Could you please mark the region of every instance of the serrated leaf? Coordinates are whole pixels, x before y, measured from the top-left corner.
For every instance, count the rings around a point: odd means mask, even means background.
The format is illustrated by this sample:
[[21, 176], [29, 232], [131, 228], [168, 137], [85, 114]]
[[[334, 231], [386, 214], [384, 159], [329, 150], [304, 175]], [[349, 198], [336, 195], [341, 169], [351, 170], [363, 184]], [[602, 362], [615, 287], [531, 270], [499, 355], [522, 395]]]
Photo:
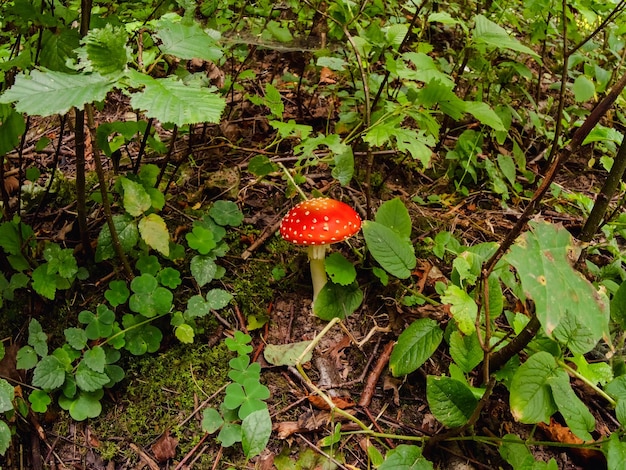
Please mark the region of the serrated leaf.
[[129, 71], [129, 74], [138, 86], [145, 85], [144, 91], [131, 94], [131, 106], [145, 111], [148, 117], [155, 118], [162, 122], [171, 123], [181, 126], [188, 124], [205, 123], [218, 123], [225, 106], [225, 100], [213, 91], [194, 83], [187, 85], [173, 77], [155, 79], [148, 76], [142, 76], [137, 72]]
[[75, 376], [77, 386], [82, 390], [88, 392], [92, 392], [100, 389], [109, 382], [109, 377], [103, 372], [98, 372], [88, 367], [85, 361], [83, 359], [78, 365]]
[[554, 357], [547, 352], [543, 351], [533, 355], [518, 368], [512, 380], [510, 388], [510, 408], [515, 419], [523, 423], [532, 424], [540, 422], [548, 423], [550, 418], [557, 410], [549, 383], [550, 379], [555, 376], [559, 370]]
[[190, 268], [191, 272], [199, 287], [202, 287], [214, 279], [216, 275], [218, 267], [212, 258], [205, 256], [196, 255], [191, 259]]
[[51, 300], [55, 299], [55, 295], [57, 288], [57, 275], [53, 273], [49, 273], [47, 263], [44, 263], [36, 268], [31, 274], [32, 280], [32, 287], [38, 294]]
[[0, 413], [5, 413], [13, 409], [13, 401], [15, 394], [15, 390], [13, 386], [4, 379], [0, 379]]
[[[279, 345], [271, 344], [267, 344], [264, 349], [264, 356], [268, 363], [277, 366], [295, 366], [298, 359], [311, 343], [311, 341], [301, 341], [299, 342]], [[301, 362], [305, 363], [311, 360], [312, 355], [312, 351], [311, 351], [302, 358]]]
[[396, 344], [393, 349], [389, 362], [389, 368], [394, 377], [406, 375], [418, 369], [435, 351], [441, 342], [443, 336], [443, 332], [436, 321], [427, 318], [423, 318], [415, 321], [401, 333]]
[[427, 398], [431, 412], [436, 419], [448, 427], [457, 427], [465, 424], [471, 416], [477, 405], [478, 401], [468, 386], [464, 383], [449, 377], [428, 375], [427, 380]]
[[202, 29], [198, 23], [194, 22], [189, 23], [185, 22], [173, 22], [168, 18], [157, 22], [157, 31], [156, 35], [161, 41], [160, 48], [163, 53], [173, 55], [181, 59], [190, 60], [196, 58], [214, 62], [221, 58], [222, 52], [220, 48], [216, 46], [215, 40], [204, 31]]
[[54, 355], [43, 357], [35, 368], [32, 382], [34, 386], [47, 390], [53, 390], [61, 386], [65, 380], [65, 371], [64, 364]]
[[569, 264], [569, 257], [576, 254], [572, 236], [564, 228], [544, 222], [530, 223], [531, 231], [523, 233], [505, 258], [516, 269], [526, 296], [534, 301], [537, 315], [544, 330], [548, 335], [567, 345], [574, 353], [583, 354], [589, 351], [608, 329], [609, 311], [609, 300]]
[[272, 431], [272, 422], [267, 407], [253, 412], [244, 418], [241, 425], [242, 435], [242, 447], [247, 460], [261, 453], [266, 447]]
[[405, 279], [409, 277], [417, 262], [411, 243], [399, 235], [393, 230], [377, 222], [371, 221], [364, 221], [362, 227], [367, 246], [375, 260], [387, 271], [391, 274], [401, 279]]
[[[136, 246], [139, 239], [139, 233], [137, 224], [133, 218], [129, 214], [113, 215], [113, 224], [117, 232], [121, 247], [123, 252], [127, 253]], [[108, 225], [106, 223], [102, 228], [98, 237], [98, 245], [96, 251], [96, 261], [101, 261], [115, 257], [116, 255]]]
[[505, 131], [507, 130], [499, 116], [496, 113], [487, 103], [481, 102], [466, 101], [464, 105], [465, 107], [465, 111], [471, 114], [482, 124], [490, 127], [497, 131]]
[[104, 372], [105, 367], [106, 363], [106, 354], [104, 350], [101, 346], [95, 346], [91, 349], [84, 352], [83, 360], [87, 366], [91, 369], [97, 372]]
[[86, 332], [82, 328], [71, 327], [64, 330], [64, 335], [68, 344], [73, 348], [77, 350], [82, 350], [86, 346], [88, 339]]
[[332, 177], [334, 178], [343, 186], [347, 185], [352, 180], [354, 173], [354, 157], [352, 147], [346, 147], [346, 149], [341, 152], [336, 153], [333, 157], [333, 166], [331, 172]]
[[111, 23], [107, 23], [104, 28], [94, 28], [89, 31], [82, 41], [83, 46], [77, 51], [80, 59], [80, 64], [85, 70], [90, 72], [94, 70], [103, 75], [114, 75], [123, 72], [126, 68], [127, 64], [132, 60], [130, 48], [126, 45], [128, 38], [126, 31], [123, 27], [114, 27]]
[[152, 213], [141, 219], [138, 224], [138, 228], [142, 238], [147, 245], [156, 250], [165, 256], [169, 256], [169, 243], [170, 239], [168, 230], [164, 220], [157, 214]]
[[221, 309], [227, 306], [233, 298], [232, 294], [227, 291], [223, 289], [216, 288], [208, 291], [206, 295], [206, 301], [210, 309], [217, 310]]
[[113, 79], [104, 77], [96, 73], [79, 75], [60, 72], [32, 70], [29, 76], [23, 73], [17, 76], [13, 86], [0, 96], [0, 103], [8, 103], [15, 102], [15, 107], [18, 112], [32, 115], [49, 116], [57, 114], [66, 114], [73, 106], [81, 110], [86, 103], [105, 100], [107, 94], [113, 87], [115, 83]]
[[10, 445], [11, 441], [11, 431], [8, 425], [4, 421], [0, 421], [0, 455], [4, 455], [8, 449]]
[[149, 195], [141, 184], [124, 177], [120, 178], [120, 179], [124, 192], [123, 204], [126, 211], [131, 215], [135, 217], [142, 215], [146, 211], [151, 208], [151, 199]]
[[241, 225], [244, 218], [243, 214], [236, 203], [232, 201], [222, 200], [218, 200], [213, 205], [209, 211], [209, 216], [218, 224], [222, 226], [231, 226], [235, 227]]

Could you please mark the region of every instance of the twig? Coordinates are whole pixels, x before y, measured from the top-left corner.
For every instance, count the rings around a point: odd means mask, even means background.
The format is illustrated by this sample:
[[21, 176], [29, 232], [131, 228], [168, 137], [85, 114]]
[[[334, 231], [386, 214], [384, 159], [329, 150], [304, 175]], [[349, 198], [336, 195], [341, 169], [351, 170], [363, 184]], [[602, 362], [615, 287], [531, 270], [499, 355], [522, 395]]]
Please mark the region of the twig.
[[360, 407], [367, 408], [370, 404], [375, 391], [376, 385], [384, 369], [388, 362], [396, 341], [391, 341], [386, 344], [375, 365], [367, 379], [364, 389], [358, 404]]
[[241, 258], [246, 261], [258, 247], [259, 248], [269, 237], [273, 236], [280, 226], [281, 220], [278, 220], [270, 226], [265, 228], [264, 232], [242, 253]]
[[[198, 443], [194, 446], [178, 464], [175, 468], [175, 470], [178, 470], [182, 468], [191, 457], [207, 438], [210, 435], [207, 433], [205, 433]], [[220, 445], [220, 453], [222, 448]], [[216, 459], [217, 462], [220, 459]]]

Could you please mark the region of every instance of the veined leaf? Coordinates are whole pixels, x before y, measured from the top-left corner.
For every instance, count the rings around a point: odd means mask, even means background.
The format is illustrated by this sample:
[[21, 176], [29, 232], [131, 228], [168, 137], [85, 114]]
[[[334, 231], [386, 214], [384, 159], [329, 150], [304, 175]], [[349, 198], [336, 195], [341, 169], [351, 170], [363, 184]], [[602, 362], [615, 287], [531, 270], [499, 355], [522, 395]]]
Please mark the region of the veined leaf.
[[432, 355], [439, 345], [443, 337], [443, 332], [435, 320], [424, 318], [415, 321], [400, 334], [397, 344], [394, 347], [389, 362], [389, 368], [393, 375], [396, 377], [408, 374], [416, 370]]
[[111, 77], [104, 77], [97, 73], [89, 74], [72, 74], [60, 72], [33, 70], [29, 76], [23, 73], [16, 77], [15, 84], [0, 97], [0, 103], [8, 103], [15, 102], [15, 107], [18, 112], [33, 115], [48, 116], [56, 114], [66, 114], [73, 106], [81, 110], [86, 103], [104, 100], [107, 94], [115, 84], [115, 79]]
[[483, 43], [497, 49], [508, 49], [527, 54], [539, 60], [539, 56], [531, 49], [523, 44], [515, 38], [509, 35], [505, 29], [488, 19], [482, 15], [476, 15], [474, 19], [475, 23], [475, 27], [473, 33], [473, 39], [478, 43]]
[[144, 91], [131, 94], [131, 103], [133, 107], [145, 110], [147, 116], [157, 119], [162, 122], [167, 122], [179, 125], [192, 124], [205, 122], [214, 123], [219, 122], [221, 114], [225, 106], [225, 100], [210, 89], [192, 85], [187, 85], [173, 77], [156, 79], [132, 70], [128, 73], [135, 86], [145, 85]]
[[363, 232], [368, 248], [372, 255], [381, 266], [391, 274], [399, 278], [404, 279], [408, 278], [411, 274], [411, 270], [415, 268], [416, 264], [416, 259], [412, 244], [392, 229], [374, 221], [364, 221], [362, 227]]
[[182, 59], [189, 60], [196, 58], [211, 61], [217, 61], [222, 55], [220, 48], [216, 46], [214, 39], [208, 34], [195, 22], [191, 23], [173, 22], [168, 18], [159, 21], [157, 25], [157, 37], [163, 42], [160, 46], [161, 51], [166, 54], [170, 54]]
[[559, 370], [554, 357], [550, 353], [543, 351], [533, 355], [523, 364], [517, 370], [512, 380], [510, 388], [510, 408], [515, 419], [523, 423], [533, 424], [540, 422], [549, 422], [550, 417], [557, 411], [550, 386], [550, 379], [556, 375]]
[[468, 421], [477, 405], [478, 400], [474, 396], [469, 387], [464, 383], [449, 377], [428, 375], [427, 380], [427, 399], [431, 412], [436, 419], [448, 427], [456, 427], [461, 426]]

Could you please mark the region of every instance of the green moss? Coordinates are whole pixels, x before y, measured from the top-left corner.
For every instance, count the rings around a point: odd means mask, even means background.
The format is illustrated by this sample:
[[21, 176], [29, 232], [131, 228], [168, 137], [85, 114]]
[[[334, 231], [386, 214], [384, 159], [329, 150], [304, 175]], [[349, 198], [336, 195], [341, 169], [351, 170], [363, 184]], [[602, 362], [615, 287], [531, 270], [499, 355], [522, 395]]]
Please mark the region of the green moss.
[[[148, 445], [168, 430], [175, 437], [179, 439], [178, 454], [185, 455], [198, 441], [202, 435], [198, 419], [190, 419], [180, 426], [193, 412], [198, 404], [217, 391], [228, 381], [229, 361], [233, 354], [221, 343], [215, 347], [188, 345], [177, 345], [158, 355], [141, 357], [129, 366], [123, 398], [114, 407], [108, 406], [100, 417], [92, 422], [93, 430], [102, 442], [106, 442], [108, 438], [113, 438], [104, 449], [108, 458], [125, 453], [121, 448], [112, 449], [108, 445], [123, 442], [132, 442], [138, 445]], [[222, 397], [218, 396], [209, 406], [218, 406]]]

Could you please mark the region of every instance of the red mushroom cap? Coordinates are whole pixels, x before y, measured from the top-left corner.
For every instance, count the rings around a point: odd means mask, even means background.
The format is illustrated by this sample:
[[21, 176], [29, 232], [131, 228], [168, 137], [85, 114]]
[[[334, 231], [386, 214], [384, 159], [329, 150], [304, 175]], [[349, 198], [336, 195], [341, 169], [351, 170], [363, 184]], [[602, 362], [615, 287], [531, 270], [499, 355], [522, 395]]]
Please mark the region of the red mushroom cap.
[[327, 198], [314, 198], [300, 203], [293, 207], [281, 221], [280, 232], [284, 239], [298, 245], [325, 245], [343, 241], [358, 232], [361, 226], [361, 219], [354, 209], [342, 202]]

